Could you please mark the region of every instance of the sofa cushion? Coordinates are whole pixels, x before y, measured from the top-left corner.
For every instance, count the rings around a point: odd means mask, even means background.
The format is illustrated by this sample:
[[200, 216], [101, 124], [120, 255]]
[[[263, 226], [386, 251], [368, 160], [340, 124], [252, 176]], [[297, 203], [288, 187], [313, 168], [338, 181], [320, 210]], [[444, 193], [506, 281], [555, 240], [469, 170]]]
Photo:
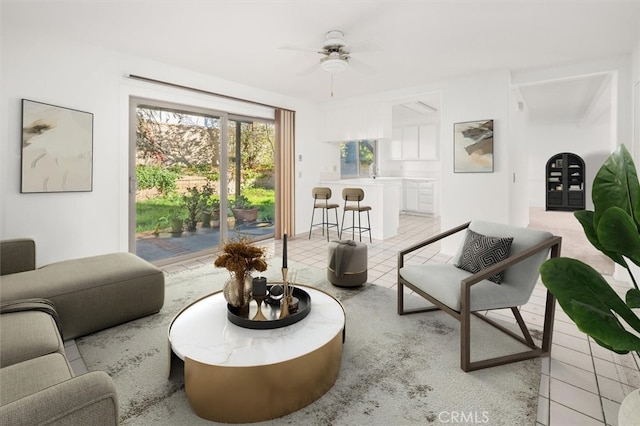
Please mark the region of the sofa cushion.
[[24, 426], [41, 425], [54, 425], [67, 426], [71, 425], [112, 426], [118, 426], [118, 402], [115, 387], [111, 378], [105, 373], [101, 371], [92, 371], [57, 384], [0, 407], [0, 425]]
[[0, 369], [0, 401], [0, 405], [4, 405], [37, 392], [64, 381], [72, 378], [73, 374], [71, 368], [63, 354], [57, 353], [53, 353], [5, 367]]
[[21, 312], [3, 313], [0, 318], [0, 364], [2, 368], [44, 355], [58, 352], [64, 355], [64, 345], [54, 320], [51, 316], [43, 312], [34, 310]]
[[17, 239], [4, 240], [0, 241], [0, 275], [4, 275], [16, 273], [35, 269], [36, 253], [35, 240], [28, 238], [21, 238]]
[[[473, 274], [456, 267], [449, 263], [439, 263], [435, 262], [421, 265], [407, 265], [399, 270], [400, 276], [459, 313], [460, 309], [461, 290], [460, 282]], [[470, 290], [471, 299], [470, 306], [471, 311], [478, 311], [519, 306], [527, 303], [529, 295], [522, 291], [519, 287], [504, 283], [499, 286], [485, 279], [472, 286]]]
[[160, 311], [164, 301], [164, 275], [157, 267], [131, 253], [122, 252], [69, 260], [51, 264], [36, 270], [2, 276], [2, 300], [10, 300], [39, 297], [51, 300], [57, 308], [65, 340], [84, 335], [128, 321]]

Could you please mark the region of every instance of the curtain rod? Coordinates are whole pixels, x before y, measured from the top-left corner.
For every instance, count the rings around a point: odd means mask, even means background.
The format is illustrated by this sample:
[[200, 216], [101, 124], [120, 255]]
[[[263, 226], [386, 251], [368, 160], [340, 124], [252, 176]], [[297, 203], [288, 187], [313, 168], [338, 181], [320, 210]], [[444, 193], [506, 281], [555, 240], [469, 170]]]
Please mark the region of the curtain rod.
[[196, 88], [177, 84], [160, 80], [150, 78], [136, 75], [132, 74], [126, 74], [125, 77], [137, 80], [158, 84], [181, 89], [218, 97], [222, 98], [251, 104], [266, 107], [283, 110], [290, 111], [294, 111], [289, 109], [254, 101], [231, 96]]

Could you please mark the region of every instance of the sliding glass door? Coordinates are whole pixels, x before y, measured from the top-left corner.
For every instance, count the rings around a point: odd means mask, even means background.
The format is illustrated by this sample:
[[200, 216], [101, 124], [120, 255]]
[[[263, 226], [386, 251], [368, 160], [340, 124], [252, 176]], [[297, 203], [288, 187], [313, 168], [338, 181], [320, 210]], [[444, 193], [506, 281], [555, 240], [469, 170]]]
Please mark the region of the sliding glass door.
[[[252, 120], [245, 117], [229, 117], [226, 113], [179, 106], [134, 98], [131, 103], [131, 132], [134, 143], [131, 150], [130, 221], [131, 232], [130, 243], [140, 257], [158, 264], [169, 263], [211, 252], [225, 239], [245, 235], [253, 239], [273, 237], [273, 207], [274, 201], [273, 176], [273, 123]], [[257, 214], [251, 216], [241, 215], [241, 210], [251, 210]]]

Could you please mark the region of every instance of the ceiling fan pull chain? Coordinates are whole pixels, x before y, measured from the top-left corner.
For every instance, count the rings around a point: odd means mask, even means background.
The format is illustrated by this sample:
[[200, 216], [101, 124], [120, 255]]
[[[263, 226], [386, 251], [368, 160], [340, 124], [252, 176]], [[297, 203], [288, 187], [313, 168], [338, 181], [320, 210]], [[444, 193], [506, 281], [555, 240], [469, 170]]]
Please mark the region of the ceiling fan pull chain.
[[335, 96], [334, 95], [333, 90], [334, 83], [333, 82], [333, 73], [331, 73], [331, 97]]

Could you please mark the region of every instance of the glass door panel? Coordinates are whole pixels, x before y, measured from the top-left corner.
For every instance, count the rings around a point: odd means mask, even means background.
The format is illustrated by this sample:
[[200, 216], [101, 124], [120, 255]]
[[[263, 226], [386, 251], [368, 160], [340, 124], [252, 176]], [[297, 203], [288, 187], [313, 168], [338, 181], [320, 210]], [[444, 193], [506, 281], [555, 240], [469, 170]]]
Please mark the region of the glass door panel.
[[246, 237], [255, 240], [273, 237], [274, 233], [275, 205], [275, 128], [273, 122], [255, 120], [251, 118], [230, 116], [228, 123], [228, 168], [227, 172], [228, 186], [228, 196], [231, 213], [229, 219], [229, 236]]
[[135, 172], [137, 184], [135, 198], [135, 216], [136, 254], [149, 261], [157, 263], [211, 249], [219, 245], [226, 230], [226, 215], [221, 213], [220, 204], [226, 205], [226, 191], [221, 191], [221, 164], [224, 117], [197, 112], [173, 109], [160, 106], [139, 104], [136, 108], [136, 129]]

